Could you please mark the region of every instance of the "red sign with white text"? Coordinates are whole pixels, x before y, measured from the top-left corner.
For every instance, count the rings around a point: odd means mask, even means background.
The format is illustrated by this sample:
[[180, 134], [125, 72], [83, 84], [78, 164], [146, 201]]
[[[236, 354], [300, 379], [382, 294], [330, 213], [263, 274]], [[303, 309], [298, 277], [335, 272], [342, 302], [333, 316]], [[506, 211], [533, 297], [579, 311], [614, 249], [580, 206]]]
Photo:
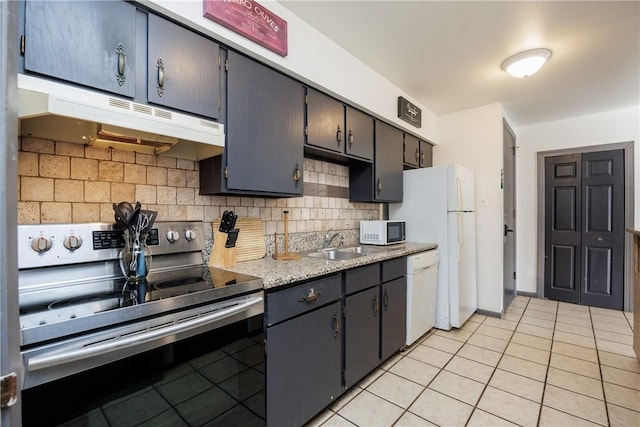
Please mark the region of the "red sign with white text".
[[287, 36], [287, 22], [253, 0], [204, 0], [204, 16], [245, 37], [285, 57], [288, 53]]

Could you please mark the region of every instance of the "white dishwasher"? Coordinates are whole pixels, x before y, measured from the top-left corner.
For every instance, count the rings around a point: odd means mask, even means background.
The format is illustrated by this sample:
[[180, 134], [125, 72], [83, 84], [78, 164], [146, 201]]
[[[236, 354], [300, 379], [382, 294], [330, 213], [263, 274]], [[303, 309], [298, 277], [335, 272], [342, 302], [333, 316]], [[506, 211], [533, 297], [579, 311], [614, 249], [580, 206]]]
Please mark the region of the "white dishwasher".
[[427, 251], [418, 253], [407, 257], [407, 329], [406, 345], [410, 345], [423, 335], [434, 326], [435, 322], [436, 298], [437, 274], [439, 259], [439, 254], [437, 249]]

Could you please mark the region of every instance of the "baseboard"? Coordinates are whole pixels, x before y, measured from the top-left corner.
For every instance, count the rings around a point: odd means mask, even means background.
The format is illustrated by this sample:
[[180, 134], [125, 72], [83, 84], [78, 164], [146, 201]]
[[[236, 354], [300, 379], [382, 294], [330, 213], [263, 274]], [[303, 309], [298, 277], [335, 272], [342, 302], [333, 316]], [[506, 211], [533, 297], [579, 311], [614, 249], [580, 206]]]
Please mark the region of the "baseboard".
[[502, 313], [498, 312], [489, 311], [489, 310], [478, 309], [474, 312], [477, 314], [483, 315], [491, 317], [500, 318], [502, 317]]
[[538, 298], [538, 296], [536, 292], [530, 292], [518, 291], [516, 292], [517, 296], [523, 296], [527, 297]]

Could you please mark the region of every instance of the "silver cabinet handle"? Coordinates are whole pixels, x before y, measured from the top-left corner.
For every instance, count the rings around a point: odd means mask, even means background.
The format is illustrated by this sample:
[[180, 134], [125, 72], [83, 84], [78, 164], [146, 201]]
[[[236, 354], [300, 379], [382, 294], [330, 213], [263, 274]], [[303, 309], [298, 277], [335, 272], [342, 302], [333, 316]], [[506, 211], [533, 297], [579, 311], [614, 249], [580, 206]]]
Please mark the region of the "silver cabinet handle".
[[340, 320], [337, 312], [334, 312], [333, 321], [334, 322], [333, 329], [333, 336], [336, 337], [338, 336], [340, 329]]
[[299, 184], [301, 178], [301, 174], [300, 169], [298, 163], [296, 163], [294, 167], [294, 173], [292, 178], [294, 182], [295, 187], [297, 188]]
[[302, 303], [303, 302], [310, 302], [314, 301], [320, 296], [320, 292], [315, 291], [313, 288], [311, 288], [306, 296], [303, 296], [298, 299], [298, 302]]
[[349, 130], [348, 133], [348, 140], [349, 148], [351, 148], [354, 142], [354, 136], [351, 130]]
[[338, 125], [336, 134], [337, 146], [339, 147], [342, 141], [342, 130], [341, 130], [339, 125]]
[[165, 79], [164, 66], [162, 58], [158, 58], [157, 63], [156, 61], [157, 69], [157, 91], [159, 96], [162, 96], [164, 92]]
[[126, 78], [125, 74], [126, 64], [126, 53], [123, 46], [120, 42], [116, 47], [117, 61], [117, 71], [116, 80], [121, 87], [125, 82]]

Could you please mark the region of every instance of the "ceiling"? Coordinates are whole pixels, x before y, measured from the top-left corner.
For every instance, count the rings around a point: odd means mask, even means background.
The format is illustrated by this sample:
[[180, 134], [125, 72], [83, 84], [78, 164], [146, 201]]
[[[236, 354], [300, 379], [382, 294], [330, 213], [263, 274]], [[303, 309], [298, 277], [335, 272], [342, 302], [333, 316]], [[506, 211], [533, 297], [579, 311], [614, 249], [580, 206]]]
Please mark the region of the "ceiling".
[[[498, 102], [502, 103], [515, 127], [640, 105], [640, 1], [538, 1], [345, 1], [278, 0], [288, 9], [407, 93], [414, 100], [438, 115], [454, 112]], [[499, 68], [506, 58], [521, 51], [541, 47], [552, 50], [550, 61], [536, 74], [523, 79], [515, 79]]]

